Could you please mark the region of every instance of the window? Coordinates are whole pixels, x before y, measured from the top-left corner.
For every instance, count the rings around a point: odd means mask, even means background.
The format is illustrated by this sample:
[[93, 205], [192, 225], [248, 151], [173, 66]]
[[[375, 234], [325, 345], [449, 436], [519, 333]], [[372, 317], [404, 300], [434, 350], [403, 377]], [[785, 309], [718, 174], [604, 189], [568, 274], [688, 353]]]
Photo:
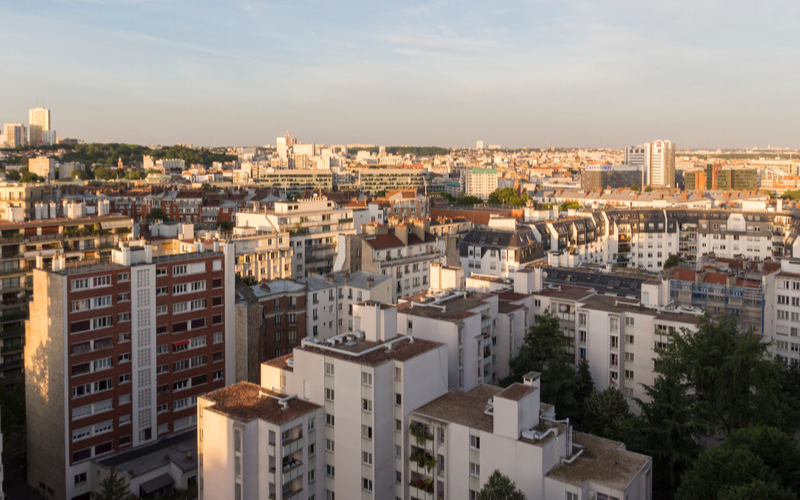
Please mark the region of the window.
[[326, 465], [326, 475], [330, 477], [335, 477], [335, 469], [333, 465], [327, 464]]
[[167, 268], [165, 267], [161, 267], [156, 269], [156, 277], [165, 276], [167, 275]]
[[362, 485], [363, 489], [368, 491], [372, 491], [373, 485], [372, 479], [362, 478]]
[[327, 388], [325, 391], [325, 399], [329, 401], [334, 401], [335, 393], [334, 394], [334, 389]]
[[127, 322], [131, 320], [130, 316], [130, 312], [126, 312], [118, 314], [118, 322]]
[[334, 441], [330, 439], [326, 439], [326, 450], [332, 452], [336, 451], [335, 450], [335, 445]]
[[160, 287], [157, 287], [156, 290], [156, 295], [158, 296], [167, 295], [168, 293], [168, 287], [164, 286]]
[[398, 431], [402, 431], [402, 421], [399, 419], [395, 419], [395, 430]]
[[372, 412], [372, 402], [370, 399], [362, 398], [362, 410], [369, 412]]
[[156, 350], [157, 355], [170, 353], [169, 352], [169, 346], [167, 345], [158, 345], [157, 348], [157, 352]]
[[628, 379], [633, 379], [634, 377], [634, 372], [631, 370], [625, 370], [625, 378]]
[[214, 344], [221, 343], [223, 340], [223, 333], [221, 332], [217, 332], [213, 334], [213, 342]]
[[472, 436], [471, 434], [470, 439], [470, 447], [474, 449], [480, 449], [480, 437], [478, 436]]
[[119, 376], [119, 384], [131, 383], [131, 375], [129, 374], [124, 374]]
[[334, 365], [335, 364], [326, 362], [325, 365], [325, 374], [331, 376], [335, 375], [334, 374]]
[[159, 315], [164, 315], [168, 314], [168, 307], [165, 305], [158, 305], [156, 309], [156, 314]]
[[366, 438], [367, 439], [372, 439], [372, 426], [362, 425], [362, 437]]
[[396, 393], [395, 396], [395, 404], [399, 406], [402, 405], [402, 395], [398, 393]]
[[127, 272], [123, 272], [125, 273], [119, 273], [118, 276], [118, 281], [120, 282], [129, 281], [130, 279], [130, 274]]
[[74, 483], [76, 486], [85, 484], [87, 481], [87, 474], [88, 473], [85, 472], [75, 475], [74, 479]]
[[362, 453], [362, 461], [363, 463], [368, 465], [372, 465], [373, 461], [373, 457], [371, 453], [365, 451], [363, 452]]
[[480, 476], [480, 465], [472, 462], [470, 462], [470, 475], [478, 477]]
[[398, 367], [395, 367], [395, 380], [398, 381], [402, 381], [402, 368]]
[[368, 386], [372, 386], [372, 374], [367, 372], [362, 372], [361, 376], [362, 382], [363, 385]]
[[399, 484], [402, 483], [402, 472], [400, 471], [395, 471], [395, 482]]
[[113, 364], [112, 357], [109, 357], [93, 361], [93, 371], [98, 371], [112, 368]]
[[326, 425], [333, 427], [335, 426], [335, 416], [329, 413], [326, 413]]

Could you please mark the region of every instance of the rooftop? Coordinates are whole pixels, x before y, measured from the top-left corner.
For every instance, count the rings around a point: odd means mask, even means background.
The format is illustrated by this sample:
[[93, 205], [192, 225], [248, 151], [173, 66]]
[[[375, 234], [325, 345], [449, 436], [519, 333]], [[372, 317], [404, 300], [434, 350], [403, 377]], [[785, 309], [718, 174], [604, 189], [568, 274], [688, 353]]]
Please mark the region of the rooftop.
[[312, 403], [295, 398], [287, 400], [285, 409], [276, 398], [286, 398], [283, 394], [263, 388], [250, 382], [239, 382], [233, 385], [210, 392], [203, 397], [215, 404], [205, 408], [235, 419], [247, 422], [257, 419], [279, 425], [293, 420], [316, 410], [320, 407]]
[[[388, 275], [381, 275], [358, 271], [351, 273], [344, 271], [339, 271], [326, 276], [314, 275], [302, 278], [298, 278], [297, 282], [307, 285], [309, 291], [322, 290], [345, 285], [356, 288], [367, 289], [371, 289], [380, 284], [392, 278]], [[332, 277], [333, 282], [328, 282], [328, 277]], [[372, 278], [371, 284], [367, 281]]]
[[418, 356], [426, 352], [440, 347], [444, 344], [436, 342], [405, 336], [397, 336], [384, 342], [374, 342], [358, 339], [351, 340], [344, 343], [337, 344], [334, 349], [329, 348], [327, 343], [321, 342], [317, 345], [309, 343], [304, 340], [300, 346], [295, 348], [295, 351], [301, 350], [355, 363], [370, 366], [377, 366], [393, 360], [403, 362]]
[[627, 486], [647, 465], [652, 459], [647, 456], [625, 450], [622, 443], [578, 432], [574, 432], [574, 443], [584, 447], [584, 451], [573, 463], [557, 466], [548, 473], [547, 477], [578, 486], [590, 481], [604, 485], [619, 490], [624, 490]]
[[424, 292], [419, 294], [410, 296], [400, 300], [397, 308], [398, 312], [416, 316], [440, 319], [447, 321], [458, 321], [477, 314], [476, 308], [487, 305], [484, 299], [489, 298], [491, 294], [476, 292], [458, 292], [439, 297]]
[[442, 421], [453, 423], [488, 432], [493, 432], [493, 417], [484, 413], [488, 400], [499, 393], [504, 392], [502, 388], [485, 384], [478, 386], [467, 392], [458, 389], [454, 389], [416, 410], [415, 413]]

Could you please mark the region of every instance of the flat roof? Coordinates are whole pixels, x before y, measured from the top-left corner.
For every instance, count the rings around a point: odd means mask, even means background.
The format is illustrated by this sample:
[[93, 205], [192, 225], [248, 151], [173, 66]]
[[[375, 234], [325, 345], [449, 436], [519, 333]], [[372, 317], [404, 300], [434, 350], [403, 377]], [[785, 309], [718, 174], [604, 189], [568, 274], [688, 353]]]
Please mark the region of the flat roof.
[[[270, 390], [249, 382], [239, 382], [233, 385], [210, 392], [203, 397], [215, 404], [206, 408], [235, 419], [247, 422], [257, 419], [279, 425], [290, 421], [317, 410], [321, 406], [296, 398], [288, 399], [286, 409], [282, 406], [277, 398], [285, 398], [286, 396], [278, 392]], [[265, 396], [261, 393], [269, 395]]]
[[493, 417], [484, 413], [488, 400], [502, 392], [502, 388], [490, 385], [482, 384], [467, 392], [457, 389], [452, 390], [440, 397], [417, 409], [414, 413], [447, 422], [454, 423], [487, 432], [493, 432]]
[[[445, 344], [416, 338], [399, 335], [384, 342], [374, 342], [357, 339], [335, 345], [334, 350], [327, 348], [328, 344], [322, 341], [317, 345], [304, 343], [294, 349], [301, 350], [368, 366], [377, 366], [390, 361], [406, 361], [426, 352], [440, 347]], [[403, 338], [409, 340], [393, 342], [390, 349], [387, 343]], [[385, 347], [380, 349], [370, 350], [377, 347]]]
[[574, 443], [584, 447], [584, 451], [573, 463], [557, 466], [549, 472], [546, 476], [563, 482], [579, 486], [588, 481], [599, 483], [618, 490], [623, 490], [645, 467], [651, 458], [647, 456], [625, 450], [622, 443], [578, 432], [574, 432]]
[[484, 300], [491, 295], [478, 292], [467, 292], [467, 296], [454, 297], [443, 301], [438, 304], [430, 305], [438, 298], [424, 293], [413, 295], [401, 300], [397, 308], [399, 313], [404, 313], [409, 315], [440, 319], [447, 321], [458, 321], [480, 313], [472, 309], [488, 305]]

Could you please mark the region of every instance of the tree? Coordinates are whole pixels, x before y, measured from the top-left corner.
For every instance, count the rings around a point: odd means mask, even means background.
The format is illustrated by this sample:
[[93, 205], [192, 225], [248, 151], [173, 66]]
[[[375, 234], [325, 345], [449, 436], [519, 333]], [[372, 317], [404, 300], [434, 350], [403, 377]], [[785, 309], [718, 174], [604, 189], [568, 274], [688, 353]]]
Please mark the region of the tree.
[[121, 475], [112, 467], [110, 467], [108, 476], [100, 482], [101, 491], [98, 496], [99, 500], [130, 500], [136, 497], [130, 493], [129, 485], [125, 478]]
[[653, 187], [651, 186], [647, 186], [644, 188], [644, 192], [651, 192], [653, 191]]
[[506, 188], [499, 188], [490, 194], [488, 198], [488, 203], [493, 204], [498, 204], [516, 206], [522, 206], [526, 204], [528, 200], [528, 195], [526, 192], [519, 196], [513, 188], [508, 187]]
[[158, 208], [153, 208], [148, 214], [146, 218], [152, 220], [161, 220], [165, 222], [169, 222], [169, 217], [167, 213], [162, 209]]
[[499, 470], [495, 470], [491, 475], [478, 494], [478, 500], [525, 500], [525, 495], [518, 489], [513, 481], [508, 477], [502, 474]]
[[27, 183], [40, 182], [44, 180], [43, 178], [36, 174], [28, 171], [26, 172], [20, 177], [19, 182], [23, 183]]
[[220, 230], [228, 232], [232, 231], [234, 228], [234, 223], [230, 221], [223, 221], [219, 223], [219, 226]]
[[86, 172], [82, 170], [76, 169], [74, 170], [73, 170], [71, 174], [71, 178], [74, 180], [88, 180], [92, 178], [89, 173]]
[[767, 426], [753, 426], [733, 432], [728, 440], [720, 446], [706, 449], [698, 458], [693, 465], [682, 477], [682, 483], [676, 493], [676, 500], [754, 498], [787, 499], [796, 499], [796, 493], [800, 487], [800, 473], [797, 469], [796, 465], [800, 459], [800, 450], [790, 436], [773, 427]]
[[511, 375], [500, 384], [504, 385], [523, 380], [524, 375], [531, 371], [541, 372], [542, 401], [555, 405], [556, 410], [561, 417], [575, 418], [580, 410], [575, 394], [578, 386], [578, 381], [572, 357], [566, 350], [566, 340], [560, 329], [559, 319], [549, 311], [535, 317], [535, 323], [526, 334], [518, 354], [510, 360]]
[[790, 396], [783, 389], [784, 369], [782, 364], [770, 358], [767, 344], [751, 331], [739, 332], [737, 322], [732, 318], [725, 315], [713, 319], [706, 314], [701, 319], [695, 332], [670, 332], [667, 347], [659, 351], [654, 370], [660, 374], [665, 370], [673, 370], [684, 375], [686, 383], [694, 395], [689, 409], [696, 419], [707, 421], [713, 429], [721, 428], [727, 434], [750, 425], [765, 424], [774, 425], [788, 431], [796, 429], [797, 420]]
[[635, 183], [631, 185], [630, 188], [633, 191], [640, 191], [641, 189], [639, 185]]
[[245, 276], [240, 278], [243, 284], [247, 286], [254, 286], [258, 284], [258, 280], [254, 277], [250, 276]]
[[670, 254], [664, 263], [664, 270], [678, 265], [684, 261], [683, 257], [677, 254]]
[[18, 170], [8, 169], [6, 171], [5, 169], [6, 179], [9, 181], [18, 181], [20, 178], [20, 174]]
[[571, 201], [563, 203], [559, 207], [561, 211], [564, 211], [572, 209], [577, 210], [581, 208], [581, 204], [576, 201]]
[[582, 358], [578, 365], [577, 380], [577, 387], [575, 391], [575, 397], [577, 405], [579, 405], [580, 410], [574, 419], [573, 425], [579, 429], [583, 429], [586, 421], [585, 410], [585, 404], [591, 396], [594, 391], [594, 385], [588, 361]]
[[654, 482], [669, 491], [675, 491], [680, 473], [691, 464], [701, 449], [695, 440], [695, 436], [704, 432], [706, 428], [705, 422], [697, 420], [691, 410], [692, 404], [688, 386], [684, 381], [683, 374], [676, 370], [678, 366], [659, 363], [660, 375], [656, 378], [653, 386], [643, 385], [644, 392], [650, 400], [646, 403], [637, 399], [641, 412], [638, 428], [640, 436], [639, 442], [634, 444], [635, 448], [654, 457]]
[[622, 441], [628, 437], [634, 426], [634, 419], [627, 401], [621, 392], [616, 386], [611, 386], [600, 392], [594, 391], [585, 404], [585, 432], [613, 440]]

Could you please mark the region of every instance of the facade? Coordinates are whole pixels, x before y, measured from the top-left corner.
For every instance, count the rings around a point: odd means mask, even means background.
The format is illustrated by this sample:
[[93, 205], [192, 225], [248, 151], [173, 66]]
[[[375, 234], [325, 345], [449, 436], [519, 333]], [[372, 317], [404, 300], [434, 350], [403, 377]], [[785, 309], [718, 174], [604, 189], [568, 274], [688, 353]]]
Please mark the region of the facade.
[[411, 415], [410, 431], [415, 439], [409, 440], [410, 498], [474, 499], [494, 470], [498, 469], [512, 480], [527, 498], [551, 500], [592, 498], [649, 499], [652, 495], [652, 458], [627, 451], [624, 444], [577, 432], [567, 422], [555, 420], [555, 408], [540, 401], [541, 383], [539, 373], [532, 372], [525, 376], [523, 383], [516, 383], [504, 389], [490, 385], [480, 385], [469, 391], [453, 390], [416, 410]]
[[765, 340], [770, 342], [770, 352], [775, 358], [787, 364], [800, 364], [800, 261], [793, 259], [788, 259], [781, 262], [780, 271], [773, 275], [768, 282], [771, 286], [766, 287], [764, 310], [765, 320]]
[[36, 218], [35, 207], [37, 203], [48, 202], [52, 202], [51, 197], [53, 193], [51, 188], [44, 184], [16, 183], [0, 183], [0, 221], [19, 222]]
[[581, 171], [581, 189], [587, 189], [628, 188], [635, 184], [642, 187], [642, 167], [639, 165], [608, 165], [598, 166], [590, 165]]
[[[28, 318], [30, 301], [33, 294], [33, 270], [38, 266], [49, 266], [52, 260], [63, 256], [70, 265], [82, 260], [92, 262], [109, 261], [111, 256], [111, 249], [121, 242], [129, 239], [132, 231], [132, 218], [115, 215], [104, 215], [72, 219], [66, 218], [49, 218], [24, 222], [0, 222], [0, 295], [0, 373], [5, 384], [10, 385], [21, 381], [24, 373], [23, 354], [25, 331], [25, 322]], [[55, 204], [36, 203], [34, 211], [41, 217], [45, 207], [55, 213]]]
[[656, 140], [651, 142], [640, 145], [627, 148], [625, 152], [626, 164], [644, 167], [645, 177], [644, 185], [648, 185], [662, 187], [675, 187], [675, 159], [674, 161], [675, 148], [673, 143], [669, 141]]
[[27, 128], [22, 124], [14, 122], [4, 124], [4, 131], [5, 147], [10, 148], [22, 147], [27, 145]]
[[292, 258], [291, 277], [298, 278], [313, 273], [326, 273], [331, 271], [336, 256], [337, 238], [339, 234], [355, 234], [352, 208], [342, 208], [322, 195], [291, 202], [284, 201], [274, 202], [274, 209], [259, 213], [237, 212], [236, 217], [236, 226], [240, 228], [254, 228], [260, 230], [276, 230], [280, 233], [289, 233], [289, 240], [293, 253]]
[[385, 210], [386, 220], [393, 218], [398, 220], [415, 219], [423, 219], [429, 216], [429, 202], [427, 196], [422, 194], [418, 194], [416, 190], [398, 190], [396, 191], [388, 192], [385, 196], [375, 199], [374, 202]]
[[437, 237], [425, 230], [426, 224], [416, 222], [392, 227], [382, 226], [365, 226], [365, 233], [353, 236], [340, 236], [338, 242], [338, 252], [334, 269], [354, 272], [358, 270], [390, 276], [393, 281], [391, 302], [396, 303], [398, 299], [426, 291], [429, 287], [429, 268], [432, 263], [445, 263], [448, 248], [455, 243], [456, 236], [448, 235]]
[[[50, 120], [50, 110], [42, 107], [38, 107], [29, 110], [29, 128], [30, 138], [29, 143], [32, 145], [48, 145], [56, 143], [54, 142], [49, 142], [50, 134], [44, 134], [51, 131]], [[44, 141], [47, 137], [48, 141]]]
[[329, 171], [310, 169], [282, 169], [271, 171], [260, 171], [258, 178], [253, 179], [264, 185], [293, 192], [309, 189], [316, 190], [332, 190], [333, 184], [333, 174]]
[[366, 168], [358, 170], [360, 188], [363, 193], [375, 194], [383, 192], [387, 192], [395, 190], [424, 190], [428, 179], [429, 174], [427, 171], [417, 168], [400, 169], [396, 168]]
[[324, 407], [324, 420], [315, 424], [317, 428], [315, 451], [323, 458], [315, 475], [316, 487], [305, 497], [326, 498], [409, 498], [409, 415], [415, 409], [447, 392], [446, 380], [447, 364], [444, 345], [396, 333], [397, 320], [396, 309], [389, 305], [366, 302], [355, 307], [355, 328], [353, 332], [321, 341], [305, 339], [293, 355], [266, 363], [262, 371], [262, 387], [272, 387], [284, 394], [296, 394], [297, 398]]
[[198, 399], [198, 427], [197, 440], [200, 459], [198, 489], [199, 499], [264, 500], [280, 500], [302, 498], [325, 498], [317, 492], [324, 482], [325, 455], [318, 436], [324, 433], [325, 416], [322, 406], [247, 382], [239, 383], [213, 391]]
[[534, 233], [530, 228], [521, 226], [517, 229], [515, 220], [514, 225], [501, 228], [478, 228], [470, 230], [459, 242], [460, 265], [464, 269], [467, 276], [474, 274], [502, 277], [508, 277], [513, 276], [514, 272], [537, 261], [541, 261], [545, 258], [543, 244], [536, 240]]
[[402, 334], [445, 344], [448, 362], [447, 389], [461, 389], [468, 391], [484, 383], [495, 383], [503, 374], [498, 375], [493, 348], [497, 340], [495, 333], [498, 311], [498, 295], [476, 292], [445, 291], [441, 292], [432, 291], [427, 294], [421, 294], [401, 300], [397, 308], [397, 331]]
[[498, 173], [496, 169], [480, 168], [472, 168], [463, 170], [461, 182], [463, 186], [465, 195], [478, 197], [484, 200], [488, 199], [489, 195], [497, 189], [498, 185]]
[[199, 243], [193, 253], [152, 257], [152, 248], [143, 241], [114, 250], [111, 262], [67, 267], [63, 257], [54, 259], [53, 270], [35, 269], [33, 278], [34, 298], [31, 304], [31, 318], [26, 327], [25, 379], [28, 426], [38, 431], [28, 433], [28, 484], [46, 498], [89, 499], [94, 481], [91, 463], [128, 449], [156, 443], [160, 439], [195, 427], [197, 418], [196, 401], [201, 394], [233, 382], [235, 375], [233, 253], [227, 248], [222, 252], [209, 252]]
[[41, 156], [42, 157], [30, 158], [28, 162], [29, 171], [43, 178], [44, 180], [49, 181], [55, 180], [56, 176], [56, 160], [53, 158]]
[[353, 272], [341, 271], [322, 276], [316, 275], [296, 280], [307, 286], [307, 302], [308, 306], [305, 335], [309, 338], [324, 339], [353, 330], [354, 326], [353, 313], [353, 305], [366, 301], [373, 301], [383, 303], [391, 303], [392, 291], [392, 281], [389, 276], [358, 271]]
[[265, 361], [291, 353], [306, 333], [307, 310], [306, 306], [307, 290], [305, 285], [289, 280], [277, 279], [249, 287], [237, 279], [236, 291], [236, 381], [248, 381], [257, 384], [260, 380], [260, 365]]

